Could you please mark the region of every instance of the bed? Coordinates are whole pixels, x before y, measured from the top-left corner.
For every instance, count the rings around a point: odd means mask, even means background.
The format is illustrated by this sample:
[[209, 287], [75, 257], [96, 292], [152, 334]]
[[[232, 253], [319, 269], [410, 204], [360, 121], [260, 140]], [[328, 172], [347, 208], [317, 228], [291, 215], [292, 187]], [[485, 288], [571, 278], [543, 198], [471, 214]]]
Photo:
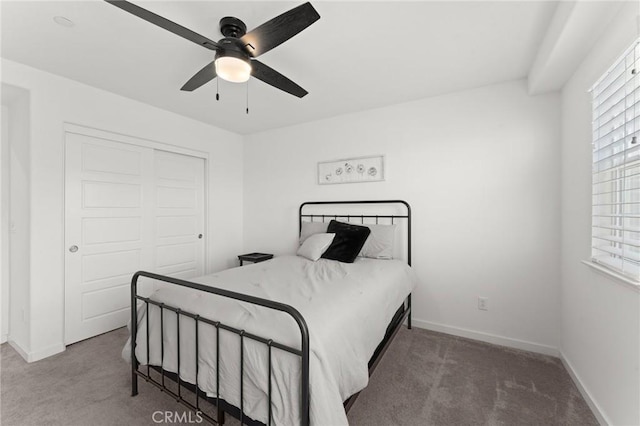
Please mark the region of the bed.
[[[131, 338], [122, 354], [132, 361], [132, 394], [137, 395], [137, 377], [142, 377], [214, 423], [224, 423], [224, 412], [239, 419], [242, 424], [269, 424], [334, 425], [347, 424], [346, 414], [403, 322], [411, 326], [411, 293], [417, 281], [410, 266], [411, 234], [410, 206], [404, 201], [373, 200], [369, 201], [306, 202], [299, 207], [299, 233], [311, 224], [333, 221], [354, 222], [373, 228], [385, 220], [393, 226], [403, 220], [402, 254], [393, 254], [405, 259], [358, 258], [353, 264], [326, 259], [314, 261], [298, 256], [277, 256], [269, 261], [231, 269], [186, 281], [146, 272], [137, 272], [132, 279], [131, 294]], [[138, 282], [141, 278], [153, 280], [155, 291], [148, 296], [138, 295]], [[201, 408], [205, 402], [215, 407], [215, 414], [207, 414]], [[392, 213], [379, 213], [381, 207], [391, 208]], [[398, 207], [405, 210], [397, 214]]]

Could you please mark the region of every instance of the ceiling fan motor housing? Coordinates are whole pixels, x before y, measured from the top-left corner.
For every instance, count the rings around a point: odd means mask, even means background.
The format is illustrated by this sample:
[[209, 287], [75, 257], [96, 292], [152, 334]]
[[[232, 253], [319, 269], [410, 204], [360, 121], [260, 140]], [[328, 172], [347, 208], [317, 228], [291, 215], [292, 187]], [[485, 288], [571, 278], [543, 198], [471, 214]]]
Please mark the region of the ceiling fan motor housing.
[[227, 38], [220, 39], [218, 43], [220, 47], [217, 51], [215, 57], [216, 59], [222, 57], [234, 57], [245, 61], [250, 64], [250, 58], [244, 48], [242, 41], [236, 38], [227, 37]]

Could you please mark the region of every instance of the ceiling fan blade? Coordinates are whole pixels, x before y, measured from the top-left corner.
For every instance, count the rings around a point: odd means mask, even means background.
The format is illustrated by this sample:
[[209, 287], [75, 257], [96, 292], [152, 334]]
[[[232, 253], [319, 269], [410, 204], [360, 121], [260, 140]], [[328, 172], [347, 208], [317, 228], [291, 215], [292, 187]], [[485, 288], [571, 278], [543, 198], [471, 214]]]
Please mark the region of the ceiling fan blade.
[[106, 2], [111, 4], [142, 19], [184, 38], [211, 50], [218, 50], [219, 46], [218, 43], [191, 30], [154, 13], [127, 1], [121, 0], [105, 0]]
[[216, 78], [215, 61], [208, 64], [199, 71], [188, 81], [183, 86], [180, 90], [185, 91], [192, 91], [200, 87], [210, 81]]
[[309, 93], [304, 89], [283, 75], [259, 61], [257, 60], [251, 60], [252, 68], [252, 76], [270, 85], [300, 98], [303, 97]]
[[319, 19], [320, 15], [309, 2], [307, 2], [288, 11], [268, 21], [242, 36], [241, 39], [245, 44], [248, 53], [252, 56], [257, 57], [278, 46], [305, 29]]

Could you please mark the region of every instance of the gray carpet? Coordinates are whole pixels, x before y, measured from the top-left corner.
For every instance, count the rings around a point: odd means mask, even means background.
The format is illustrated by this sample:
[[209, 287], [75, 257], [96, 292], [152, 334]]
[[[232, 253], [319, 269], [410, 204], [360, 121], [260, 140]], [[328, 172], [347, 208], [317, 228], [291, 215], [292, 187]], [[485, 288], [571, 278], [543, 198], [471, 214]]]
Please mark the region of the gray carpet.
[[[369, 386], [363, 391], [348, 415], [350, 425], [598, 425], [596, 420], [558, 359], [510, 349], [414, 328], [401, 330], [373, 376]], [[119, 354], [127, 337], [126, 329], [120, 329], [68, 347], [66, 352], [29, 365], [7, 344], [2, 345], [0, 370], [1, 380], [0, 418], [2, 425], [153, 425], [152, 414], [156, 410], [185, 412], [174, 399], [140, 380], [140, 395], [130, 398], [130, 370]], [[229, 420], [226, 424], [237, 425], [237, 421]]]

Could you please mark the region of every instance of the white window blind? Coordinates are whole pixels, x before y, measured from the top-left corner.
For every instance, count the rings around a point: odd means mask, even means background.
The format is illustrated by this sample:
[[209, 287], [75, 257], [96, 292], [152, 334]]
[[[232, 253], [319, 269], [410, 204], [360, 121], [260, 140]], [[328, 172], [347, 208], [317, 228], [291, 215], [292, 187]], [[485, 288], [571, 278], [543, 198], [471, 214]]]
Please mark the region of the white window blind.
[[613, 64], [609, 71], [592, 87], [593, 111], [592, 231], [592, 261], [602, 265], [634, 280], [640, 282], [640, 38]]

